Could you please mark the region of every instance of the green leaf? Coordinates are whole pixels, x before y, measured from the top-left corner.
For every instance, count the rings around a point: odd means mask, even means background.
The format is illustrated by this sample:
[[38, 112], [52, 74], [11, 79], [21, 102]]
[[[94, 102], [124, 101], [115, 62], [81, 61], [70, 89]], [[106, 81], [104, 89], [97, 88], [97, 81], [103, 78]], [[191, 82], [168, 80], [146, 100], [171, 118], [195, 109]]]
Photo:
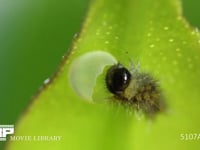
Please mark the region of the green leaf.
[[[7, 149], [12, 150], [22, 149], [28, 147], [31, 149], [66, 149], [81, 150], [79, 149], [96, 150], [109, 149], [118, 150], [148, 149], [150, 150], [161, 149], [165, 150], [172, 149], [198, 149], [200, 146], [199, 140], [181, 140], [183, 135], [185, 139], [187, 133], [200, 133], [199, 108], [199, 99], [200, 71], [197, 69], [200, 64], [200, 36], [198, 31], [191, 28], [181, 15], [181, 10], [179, 0], [158, 0], [154, 1], [148, 0], [97, 0], [92, 3], [80, 35], [74, 43], [71, 51], [66, 57], [58, 72], [33, 100], [30, 106], [19, 122], [16, 129], [15, 136], [19, 136], [28, 135], [33, 137], [42, 135], [49, 136], [53, 136], [57, 135], [62, 136], [61, 141], [29, 141], [9, 141]], [[141, 69], [155, 76], [158, 80], [165, 96], [168, 109], [168, 114], [158, 114], [155, 120], [139, 119], [134, 115], [129, 115], [125, 109], [108, 103], [98, 103], [85, 101], [87, 96], [92, 97], [91, 90], [95, 85], [96, 78], [102, 73], [104, 68], [112, 62], [118, 61], [128, 67], [130, 64], [130, 59], [134, 62], [139, 62]], [[110, 94], [105, 87], [105, 80], [102, 78], [97, 78], [97, 86], [94, 91], [96, 92], [98, 88], [108, 102], [110, 98]], [[78, 79], [88, 77], [86, 76], [92, 74], [91, 78], [92, 82], [88, 85], [83, 83], [79, 85], [78, 81], [73, 79], [73, 75]], [[96, 53], [101, 53], [103, 63], [98, 63]], [[97, 60], [97, 66], [89, 65]], [[85, 98], [83, 92], [88, 92]]]

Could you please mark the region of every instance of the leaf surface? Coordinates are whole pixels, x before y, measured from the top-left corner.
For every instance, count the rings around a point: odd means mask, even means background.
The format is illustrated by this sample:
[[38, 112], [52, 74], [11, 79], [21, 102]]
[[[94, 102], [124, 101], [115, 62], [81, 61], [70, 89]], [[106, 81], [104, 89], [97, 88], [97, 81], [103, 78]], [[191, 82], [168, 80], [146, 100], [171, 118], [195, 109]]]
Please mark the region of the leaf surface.
[[[16, 129], [15, 136], [29, 135], [33, 137], [42, 135], [51, 136], [57, 135], [62, 136], [61, 141], [17, 141], [10, 141], [8, 145], [7, 149], [12, 150], [24, 149], [26, 146], [30, 149], [64, 149], [83, 150], [81, 149], [94, 150], [110, 149], [117, 150], [139, 150], [147, 149], [151, 150], [160, 149], [166, 150], [171, 149], [179, 149], [183, 150], [192, 149], [198, 149], [200, 146], [198, 140], [186, 141], [188, 140], [181, 140], [181, 134], [192, 133], [200, 133], [199, 108], [199, 88], [200, 82], [199, 78], [200, 74], [199, 68], [200, 62], [200, 43], [199, 32], [191, 28], [181, 15], [181, 6], [178, 0], [157, 0], [153, 1], [149, 0], [97, 0], [92, 3], [79, 37], [75, 41], [70, 52], [54, 78], [41, 91], [32, 102], [29, 108], [20, 120]], [[85, 72], [94, 74], [96, 76], [100, 75], [91, 70], [96, 66], [91, 66], [87, 62], [88, 67], [75, 69], [73, 73], [70, 73], [70, 68], [73, 63], [84, 55], [99, 51], [106, 52], [110, 54], [118, 61], [126, 66], [130, 66], [130, 59], [134, 62], [139, 62], [141, 70], [148, 72], [158, 79], [164, 93], [168, 107], [168, 113], [158, 115], [155, 120], [150, 121], [145, 119], [138, 120], [134, 115], [127, 115], [127, 111], [120, 107], [111, 106], [107, 103], [100, 104], [85, 101], [73, 90], [69, 76], [79, 74], [80, 78]], [[105, 80], [97, 80], [99, 86], [105, 87], [106, 92]], [[80, 84], [80, 90], [84, 89], [87, 85]], [[109, 91], [105, 96], [109, 100]], [[95, 58], [91, 58], [94, 63]]]

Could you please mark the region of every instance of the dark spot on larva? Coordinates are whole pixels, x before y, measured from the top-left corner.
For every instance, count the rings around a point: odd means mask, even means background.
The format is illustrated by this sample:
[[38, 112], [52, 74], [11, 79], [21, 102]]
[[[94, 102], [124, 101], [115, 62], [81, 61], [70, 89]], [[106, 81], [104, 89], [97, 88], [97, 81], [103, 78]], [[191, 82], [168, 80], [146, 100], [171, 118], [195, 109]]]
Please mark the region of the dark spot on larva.
[[117, 95], [125, 90], [129, 84], [131, 80], [131, 75], [129, 71], [123, 66], [120, 64], [116, 65], [115, 65], [109, 69], [106, 77], [107, 89], [108, 87], [109, 91]]
[[150, 74], [146, 73], [140, 72], [138, 68], [133, 68], [132, 67], [131, 72], [126, 68], [122, 65], [118, 63], [110, 67], [107, 72], [106, 79], [106, 84], [109, 91], [113, 94], [116, 101], [119, 102], [126, 107], [132, 108], [135, 110], [141, 111], [147, 116], [153, 117], [156, 114], [164, 111], [166, 106], [164, 100], [162, 92], [156, 79], [153, 78]]

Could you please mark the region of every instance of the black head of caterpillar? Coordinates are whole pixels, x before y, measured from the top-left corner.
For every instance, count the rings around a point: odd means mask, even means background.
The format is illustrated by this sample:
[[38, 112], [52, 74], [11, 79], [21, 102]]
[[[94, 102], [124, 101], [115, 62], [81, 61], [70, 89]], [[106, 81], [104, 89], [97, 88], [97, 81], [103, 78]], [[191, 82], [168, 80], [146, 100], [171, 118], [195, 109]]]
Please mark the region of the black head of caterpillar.
[[157, 81], [150, 75], [146, 73], [142, 73], [137, 69], [139, 68], [133, 68], [130, 73], [130, 71], [122, 65], [118, 63], [110, 67], [107, 72], [106, 79], [106, 84], [109, 91], [114, 94], [115, 99], [122, 104], [128, 107], [133, 107], [138, 110], [142, 111], [148, 116], [153, 116], [159, 112], [163, 111], [165, 109], [165, 105], [162, 94]]

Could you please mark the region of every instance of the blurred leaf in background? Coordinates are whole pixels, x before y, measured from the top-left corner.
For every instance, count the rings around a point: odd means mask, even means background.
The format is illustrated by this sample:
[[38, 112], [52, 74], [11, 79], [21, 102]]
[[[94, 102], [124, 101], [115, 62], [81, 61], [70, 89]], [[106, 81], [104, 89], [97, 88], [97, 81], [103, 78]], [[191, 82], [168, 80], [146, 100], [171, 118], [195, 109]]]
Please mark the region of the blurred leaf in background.
[[200, 9], [199, 11], [200, 7], [200, 1], [198, 0], [182, 0], [183, 10], [183, 14], [187, 20], [192, 26], [200, 28]]
[[[59, 1], [49, 0], [36, 0], [32, 1], [22, 0], [0, 0], [0, 74], [0, 124], [14, 124], [24, 110], [31, 98], [42, 84], [45, 79], [46, 79], [54, 73], [60, 63], [62, 56], [66, 53], [75, 34], [80, 30], [81, 24], [84, 18], [87, 7], [88, 0], [63, 0]], [[2, 141], [0, 145], [1, 150]]]
[[69, 47], [75, 33], [79, 31], [81, 23], [87, 7], [87, 1], [74, 0], [60, 1], [59, 2], [52, 0], [38, 0], [34, 1], [20, 0], [15, 1], [13, 0], [1, 0], [0, 3], [0, 66], [1, 70], [0, 77], [0, 93], [1, 103], [0, 124], [13, 124], [27, 104], [31, 97], [38, 89], [42, 85], [43, 81], [54, 73], [63, 56]]

